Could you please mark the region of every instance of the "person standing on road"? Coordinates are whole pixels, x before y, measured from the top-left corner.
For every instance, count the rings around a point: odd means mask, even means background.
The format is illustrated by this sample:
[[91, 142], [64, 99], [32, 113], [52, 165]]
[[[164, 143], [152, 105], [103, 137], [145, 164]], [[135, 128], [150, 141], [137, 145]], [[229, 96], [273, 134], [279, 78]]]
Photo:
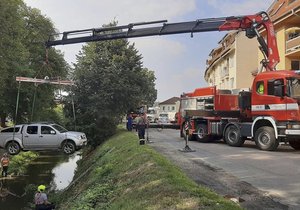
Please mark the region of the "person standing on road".
[[139, 114], [139, 116], [137, 120], [137, 126], [139, 139], [145, 139], [145, 130], [147, 122], [146, 119], [145, 114], [141, 114], [143, 113]]
[[4, 153], [2, 158], [1, 158], [2, 174], [3, 177], [7, 177], [9, 164], [10, 161], [7, 153]]
[[55, 205], [49, 202], [47, 196], [47, 194], [45, 192], [46, 186], [44, 185], [39, 185], [38, 187], [38, 191], [36, 193], [34, 197], [35, 206], [35, 210], [50, 210], [55, 209]]

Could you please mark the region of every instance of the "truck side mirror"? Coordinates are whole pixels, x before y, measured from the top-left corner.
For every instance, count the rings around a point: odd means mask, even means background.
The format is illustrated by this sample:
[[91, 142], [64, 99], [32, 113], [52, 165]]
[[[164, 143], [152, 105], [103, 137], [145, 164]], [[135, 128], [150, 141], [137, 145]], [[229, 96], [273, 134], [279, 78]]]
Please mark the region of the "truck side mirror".
[[50, 133], [51, 134], [53, 135], [57, 133], [53, 130], [51, 130]]

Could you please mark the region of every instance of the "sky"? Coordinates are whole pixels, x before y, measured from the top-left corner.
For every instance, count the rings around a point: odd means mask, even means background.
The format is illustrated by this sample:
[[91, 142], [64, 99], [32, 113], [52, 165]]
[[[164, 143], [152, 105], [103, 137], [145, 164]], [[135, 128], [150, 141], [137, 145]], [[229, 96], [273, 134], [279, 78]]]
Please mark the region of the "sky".
[[[168, 20], [168, 23], [177, 22], [192, 21], [204, 18], [214, 18], [228, 16], [250, 15], [268, 9], [274, 0], [177, 0], [90, 0], [23, 0], [29, 6], [41, 10], [41, 13], [51, 19], [56, 29], [60, 32], [93, 28], [98, 28], [115, 20], [121, 25], [126, 25], [130, 23], [159, 20]], [[179, 97], [183, 92], [191, 92], [196, 88], [208, 86], [203, 76], [207, 65], [205, 64], [211, 50], [218, 46], [218, 43], [225, 34], [225, 32], [213, 32], [195, 33], [192, 39], [189, 34], [147, 37], [130, 39], [130, 43], [135, 43], [135, 46], [143, 58], [143, 66], [155, 72], [156, 80], [156, 88], [158, 92], [157, 101], [162, 102], [170, 98], [175, 96]], [[74, 44], [54, 47], [63, 52], [67, 62], [71, 64], [76, 62], [76, 56], [82, 48], [83, 44]]]

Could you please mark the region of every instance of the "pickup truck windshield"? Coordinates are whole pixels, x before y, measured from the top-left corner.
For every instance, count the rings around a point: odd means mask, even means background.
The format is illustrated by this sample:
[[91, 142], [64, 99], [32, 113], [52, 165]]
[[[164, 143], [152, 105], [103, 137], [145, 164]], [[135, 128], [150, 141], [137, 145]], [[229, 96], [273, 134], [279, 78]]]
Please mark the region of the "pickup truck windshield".
[[68, 131], [68, 130], [61, 126], [56, 124], [54, 124], [51, 126], [61, 133], [64, 133]]

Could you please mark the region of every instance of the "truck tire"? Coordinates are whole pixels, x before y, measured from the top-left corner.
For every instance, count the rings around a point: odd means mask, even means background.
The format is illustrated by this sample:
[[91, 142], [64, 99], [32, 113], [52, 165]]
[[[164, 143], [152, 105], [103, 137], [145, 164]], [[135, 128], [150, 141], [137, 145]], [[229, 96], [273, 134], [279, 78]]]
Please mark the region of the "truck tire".
[[62, 146], [63, 152], [68, 155], [71, 154], [72, 154], [76, 151], [76, 147], [74, 143], [75, 142], [68, 140], [70, 141], [65, 141]]
[[19, 144], [15, 141], [11, 141], [7, 144], [6, 148], [7, 152], [11, 155], [17, 155], [21, 150], [21, 148]]
[[244, 144], [245, 140], [245, 139], [242, 138], [241, 135], [240, 129], [235, 125], [230, 125], [226, 128], [224, 138], [226, 143], [231, 146], [238, 147], [242, 146]]
[[273, 128], [268, 126], [264, 126], [256, 130], [254, 137], [255, 141], [255, 142], [259, 149], [263, 150], [272, 151], [276, 150], [279, 144], [279, 140], [275, 138], [275, 132]]
[[196, 132], [198, 133], [194, 136], [196, 136], [197, 141], [204, 143], [205, 143], [209, 142], [210, 138], [210, 136], [208, 136], [207, 131], [207, 125], [202, 123], [200, 124], [198, 124], [197, 127]]
[[289, 142], [290, 146], [294, 149], [296, 150], [300, 150], [300, 141], [295, 139], [290, 139]]

